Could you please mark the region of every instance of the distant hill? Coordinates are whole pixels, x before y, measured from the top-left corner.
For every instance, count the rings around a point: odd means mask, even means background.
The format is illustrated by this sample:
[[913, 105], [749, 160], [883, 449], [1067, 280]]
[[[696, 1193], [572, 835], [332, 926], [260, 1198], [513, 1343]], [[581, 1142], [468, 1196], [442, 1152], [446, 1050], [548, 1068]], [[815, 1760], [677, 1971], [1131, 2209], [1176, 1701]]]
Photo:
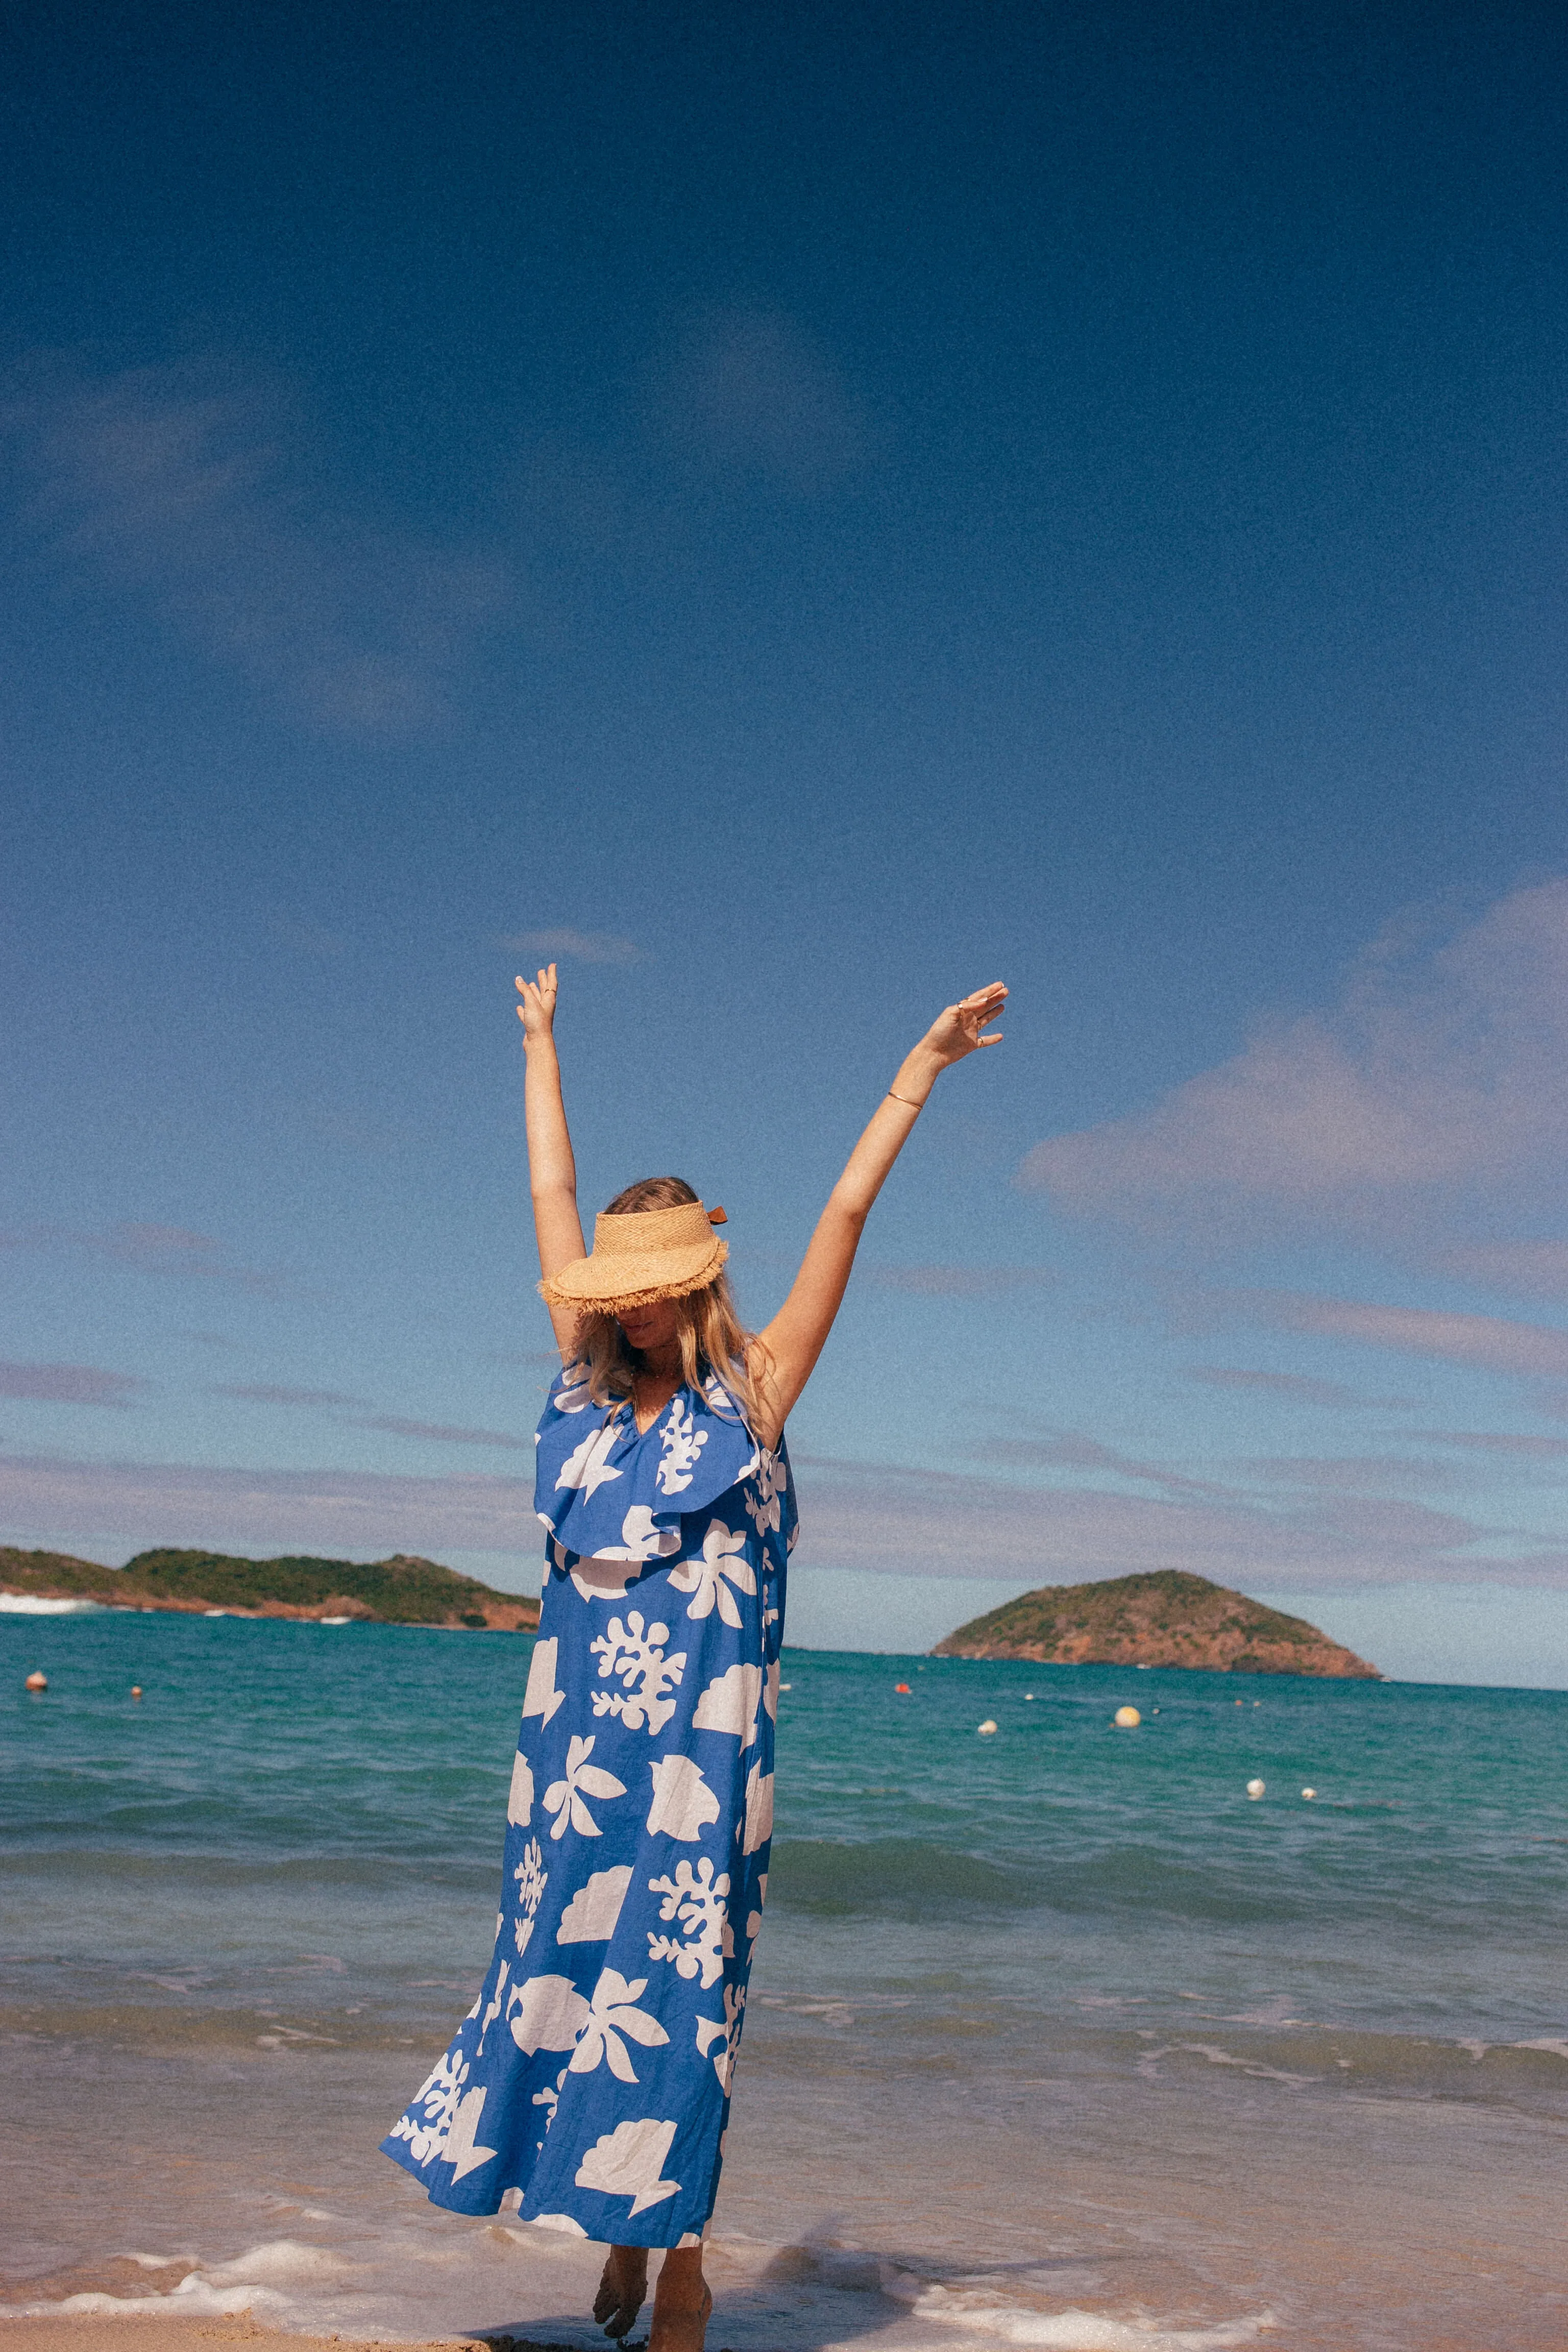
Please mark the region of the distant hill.
[[1378, 1679], [1380, 1671], [1303, 1622], [1195, 1575], [1168, 1570], [1073, 1586], [1039, 1588], [961, 1627], [937, 1646], [932, 1655], [1016, 1659], [1063, 1664], [1101, 1663]]
[[195, 1550], [159, 1549], [143, 1552], [118, 1570], [57, 1553], [0, 1547], [0, 1590], [43, 1598], [87, 1598], [108, 1605], [196, 1612], [215, 1609], [263, 1617], [308, 1618], [348, 1617], [388, 1623], [532, 1631], [539, 1620], [538, 1601], [503, 1593], [425, 1559], [401, 1555], [371, 1565], [306, 1556], [258, 1560]]

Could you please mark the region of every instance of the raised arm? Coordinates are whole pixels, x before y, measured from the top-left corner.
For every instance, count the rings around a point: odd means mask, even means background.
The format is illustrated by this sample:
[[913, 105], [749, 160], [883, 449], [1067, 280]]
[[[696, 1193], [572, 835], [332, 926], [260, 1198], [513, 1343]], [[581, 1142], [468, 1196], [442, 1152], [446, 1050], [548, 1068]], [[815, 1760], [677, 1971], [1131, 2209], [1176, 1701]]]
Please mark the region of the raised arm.
[[840, 1306], [867, 1217], [937, 1077], [945, 1068], [976, 1050], [1001, 1043], [1001, 1033], [981, 1034], [1000, 1013], [1008, 990], [995, 982], [946, 1009], [902, 1063], [890, 1088], [862, 1134], [821, 1215], [793, 1286], [783, 1307], [759, 1337], [752, 1367], [768, 1424], [757, 1433], [767, 1444], [775, 1444], [790, 1412], [810, 1376]]
[[[517, 1010], [523, 1025], [526, 1054], [525, 1115], [531, 1191], [542, 1275], [547, 1279], [586, 1255], [577, 1203], [575, 1165], [563, 1098], [559, 1065], [552, 1032], [558, 989], [556, 966], [552, 963], [531, 982], [519, 976], [515, 983], [521, 999]], [[555, 1338], [563, 1353], [573, 1345], [576, 1318], [572, 1309], [550, 1309]]]

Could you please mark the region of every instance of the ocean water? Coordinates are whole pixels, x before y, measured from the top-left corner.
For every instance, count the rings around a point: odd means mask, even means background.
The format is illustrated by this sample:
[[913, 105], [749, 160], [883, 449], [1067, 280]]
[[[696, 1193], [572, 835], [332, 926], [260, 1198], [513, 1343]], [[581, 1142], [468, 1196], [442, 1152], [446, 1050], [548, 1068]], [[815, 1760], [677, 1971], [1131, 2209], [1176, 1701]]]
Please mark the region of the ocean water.
[[[1568, 1695], [788, 1652], [784, 1664], [774, 1858], [711, 2252], [715, 2352], [794, 2352], [871, 2339], [889, 2352], [992, 2344], [1078, 2352], [1205, 2352], [1233, 2346], [1471, 2352], [1568, 2342], [1563, 2219], [1568, 2151]], [[521, 2224], [437, 2214], [374, 2147], [469, 2003], [489, 1954], [509, 1771], [531, 1643], [526, 1636], [94, 1612], [0, 1619], [5, 1896], [0, 1972], [8, 2101], [0, 2311], [248, 2311], [280, 2326], [412, 2340], [487, 2326], [585, 2347], [597, 2252]]]

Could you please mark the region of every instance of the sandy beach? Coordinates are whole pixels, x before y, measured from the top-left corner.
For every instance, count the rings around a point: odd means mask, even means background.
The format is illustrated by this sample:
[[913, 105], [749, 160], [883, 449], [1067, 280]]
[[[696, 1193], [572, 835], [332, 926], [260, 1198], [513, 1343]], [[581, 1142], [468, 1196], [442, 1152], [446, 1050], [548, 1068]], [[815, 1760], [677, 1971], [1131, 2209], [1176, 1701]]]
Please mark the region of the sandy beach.
[[[80, 2317], [24, 2318], [5, 2321], [1, 2340], [10, 2352], [103, 2352], [107, 2342], [125, 2352], [223, 2352], [223, 2347], [282, 2347], [289, 2352], [321, 2352], [351, 2340], [339, 2336], [301, 2336], [265, 2327], [246, 2317], [207, 2319], [153, 2316], [106, 2320], [100, 2315]], [[477, 2352], [481, 2346], [490, 2352], [521, 2352], [529, 2340], [502, 2334], [450, 2337], [416, 2347], [400, 2346], [400, 2352]], [[529, 2352], [550, 2352], [550, 2347], [529, 2346]]]

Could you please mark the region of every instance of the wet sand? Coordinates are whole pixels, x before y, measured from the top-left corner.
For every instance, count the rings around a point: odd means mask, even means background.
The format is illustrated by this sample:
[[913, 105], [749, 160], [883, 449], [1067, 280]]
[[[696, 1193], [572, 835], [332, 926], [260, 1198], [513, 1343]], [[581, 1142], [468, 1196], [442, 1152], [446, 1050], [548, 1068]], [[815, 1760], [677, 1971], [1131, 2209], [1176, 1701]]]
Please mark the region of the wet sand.
[[[78, 2317], [0, 2319], [0, 2347], [6, 2352], [224, 2352], [224, 2347], [236, 2347], [236, 2352], [261, 2352], [261, 2347], [279, 2347], [279, 2352], [327, 2352], [327, 2347], [395, 2340], [284, 2333], [244, 2318], [181, 2318], [154, 2315], [107, 2318], [98, 2314]], [[398, 2352], [568, 2352], [568, 2348], [534, 2346], [531, 2340], [501, 2333], [446, 2338], [416, 2347], [398, 2340]]]

